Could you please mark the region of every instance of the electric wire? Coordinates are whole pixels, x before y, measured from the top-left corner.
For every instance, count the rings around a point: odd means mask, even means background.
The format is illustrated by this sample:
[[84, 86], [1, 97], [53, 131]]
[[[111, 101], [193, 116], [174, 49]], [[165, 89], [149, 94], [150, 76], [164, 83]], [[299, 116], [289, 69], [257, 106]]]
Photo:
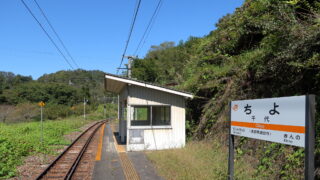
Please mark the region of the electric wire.
[[78, 64], [75, 61], [73, 57], [73, 55], [72, 57], [69, 51], [66, 47], [64, 43], [56, 31], [51, 22], [50, 22], [43, 9], [42, 9], [37, 1], [38, 0], [33, 0], [43, 16], [56, 36], [59, 41], [67, 54], [75, 65], [76, 65], [77, 68], [80, 68]]
[[145, 42], [148, 36], [147, 36], [150, 32], [154, 23], [155, 20], [158, 14], [158, 13], [160, 10], [162, 4], [162, 0], [159, 0], [159, 1], [153, 13], [145, 30], [141, 39], [140, 40], [138, 45], [134, 53], [137, 57], [137, 53], [140, 48], [141, 46], [142, 48], [141, 44], [143, 41], [144, 39], [144, 43]]
[[37, 23], [41, 28], [46, 35], [49, 39], [51, 42], [55, 47], [63, 58], [71, 68], [71, 69], [75, 69], [73, 67], [66, 57], [61, 50], [57, 45], [52, 38], [44, 28], [40, 22], [35, 16], [31, 10], [25, 2], [26, 1], [22, 0], [21, 1], [24, 6], [28, 11]]
[[[135, 7], [133, 11], [133, 14], [132, 15], [130, 27], [132, 26], [134, 20], [136, 9], [137, 11], [137, 7], [139, 2], [140, 1], [136, 0], [135, 4], [134, 8]], [[130, 28], [129, 27], [129, 29], [130, 29]]]
[[[151, 30], [155, 23], [155, 19], [152, 23], [150, 28], [149, 29], [143, 42], [140, 49], [137, 51], [137, 54], [140, 52], [141, 48], [145, 45], [146, 41], [148, 38], [150, 34]], [[156, 18], [158, 16], [159, 12], [159, 10], [156, 15]], [[162, 5], [163, 4], [159, 5], [162, 6]]]
[[126, 52], [128, 47], [128, 45], [130, 41], [134, 26], [136, 21], [137, 15], [138, 14], [141, 2], [141, 0], [138, 0], [138, 6], [137, 4], [136, 9], [134, 13], [134, 17], [132, 22], [131, 25], [129, 32], [128, 39], [127, 39], [123, 54], [121, 60], [120, 64], [117, 70], [117, 74], [119, 73], [119, 69], [121, 68]]
[[131, 23], [129, 31], [128, 39], [127, 39], [123, 55], [122, 56], [120, 64], [118, 68], [117, 69], [117, 74], [118, 74], [120, 69], [123, 69], [121, 68], [123, 61], [123, 60], [125, 56], [126, 51], [131, 37], [131, 33], [132, 33], [135, 22], [135, 20], [137, 16], [138, 11], [140, 6], [141, 0], [137, 0], [135, 6], [135, 8], [133, 14]]

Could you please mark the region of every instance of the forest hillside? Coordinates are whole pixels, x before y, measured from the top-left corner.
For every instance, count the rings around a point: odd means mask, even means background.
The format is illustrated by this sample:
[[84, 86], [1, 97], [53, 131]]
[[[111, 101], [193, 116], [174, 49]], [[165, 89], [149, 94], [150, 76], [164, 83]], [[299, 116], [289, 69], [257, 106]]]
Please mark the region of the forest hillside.
[[[228, 103], [232, 100], [277, 97], [311, 94], [317, 95], [317, 104], [320, 104], [320, 2], [316, 0], [246, 0], [242, 6], [236, 9], [234, 13], [222, 17], [216, 25], [215, 29], [203, 37], [191, 37], [186, 41], [176, 44], [169, 41], [152, 47], [145, 57], [135, 60], [133, 66], [133, 77], [142, 80], [156, 83], [191, 92], [195, 94], [195, 99], [188, 101], [187, 130], [189, 139], [201, 140], [208, 139], [214, 139], [220, 142], [223, 146], [227, 146], [228, 125]], [[302, 179], [304, 165], [303, 160], [304, 154], [302, 148], [244, 138], [236, 138], [236, 146], [237, 158], [243, 157], [256, 166], [256, 173], [268, 177], [291, 179]], [[317, 174], [319, 175], [320, 136], [317, 132], [316, 147], [317, 159], [316, 157]], [[319, 117], [317, 114], [317, 131], [319, 131], [320, 125]], [[316, 109], [319, 113], [320, 106]]]

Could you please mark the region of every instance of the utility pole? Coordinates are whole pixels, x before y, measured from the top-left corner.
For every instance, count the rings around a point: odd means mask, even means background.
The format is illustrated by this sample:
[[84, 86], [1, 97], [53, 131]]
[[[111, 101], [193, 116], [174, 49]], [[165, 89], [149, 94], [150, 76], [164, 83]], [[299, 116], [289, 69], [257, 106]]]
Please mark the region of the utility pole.
[[137, 58], [138, 57], [132, 56], [125, 56], [128, 60], [128, 67], [127, 74], [128, 78], [131, 78], [132, 76], [132, 70], [131, 72], [132, 68], [132, 64], [133, 60]]
[[84, 115], [83, 116], [85, 120], [86, 118], [86, 100], [84, 96]]
[[129, 56], [128, 59], [128, 78], [131, 78], [131, 70], [132, 64], [132, 60]]

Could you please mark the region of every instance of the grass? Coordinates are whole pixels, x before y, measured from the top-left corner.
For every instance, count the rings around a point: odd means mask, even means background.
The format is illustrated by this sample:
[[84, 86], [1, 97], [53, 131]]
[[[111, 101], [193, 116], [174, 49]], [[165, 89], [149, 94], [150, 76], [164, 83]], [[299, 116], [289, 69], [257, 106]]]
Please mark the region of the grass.
[[[213, 180], [227, 179], [227, 175], [228, 149], [214, 142], [207, 142], [201, 141], [199, 142], [194, 141], [187, 143], [186, 147], [181, 149], [164, 150], [160, 151], [153, 151], [147, 152], [147, 157], [152, 161], [160, 175], [166, 179], [171, 180], [191, 180], [195, 179], [200, 180]], [[235, 179], [253, 179], [254, 173], [254, 169], [247, 163], [243, 160], [239, 160], [235, 162]]]
[[40, 122], [31, 122], [11, 124], [6, 124], [0, 123], [0, 179], [10, 178], [17, 175], [16, 168], [17, 166], [22, 164], [25, 157], [35, 154], [53, 154], [56, 152], [54, 150], [58, 148], [71, 143], [71, 142], [65, 140], [64, 135], [68, 134], [75, 131], [79, 131], [79, 128], [83, 126], [88, 123], [98, 120], [102, 119], [102, 113], [96, 113], [89, 114], [87, 119], [85, 121], [82, 116], [76, 117], [72, 117], [61, 120], [50, 120], [44, 121], [43, 128], [44, 126], [44, 142], [42, 146], [41, 141], [41, 126]]

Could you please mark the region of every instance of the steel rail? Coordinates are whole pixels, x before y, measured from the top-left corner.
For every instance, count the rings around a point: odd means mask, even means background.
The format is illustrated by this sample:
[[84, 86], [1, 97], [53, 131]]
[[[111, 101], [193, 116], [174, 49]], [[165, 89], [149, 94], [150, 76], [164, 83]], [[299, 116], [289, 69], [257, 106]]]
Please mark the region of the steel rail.
[[[62, 158], [75, 143], [85, 134], [92, 128], [98, 124], [101, 123], [94, 131], [90, 136], [87, 141], [85, 145], [84, 146], [88, 145], [90, 142], [93, 136], [97, 130], [103, 123], [107, 121], [108, 120], [105, 120], [97, 122], [88, 128], [77, 137], [62, 153], [53, 161], [49, 165], [36, 179], [37, 180], [41, 180], [50, 170], [57, 162], [58, 160]], [[82, 148], [81, 152], [83, 151], [84, 153], [85, 149]], [[77, 158], [81, 159], [81, 157], [79, 158], [80, 153]], [[83, 153], [80, 154], [83, 155]], [[76, 162], [72, 163], [75, 164], [75, 163]], [[70, 167], [73, 168], [73, 167], [74, 166]], [[67, 175], [68, 177], [68, 174]]]
[[93, 137], [97, 131], [103, 124], [102, 122], [92, 133], [81, 150], [81, 151], [78, 156], [76, 160], [74, 162], [72, 166], [69, 170], [66, 177], [65, 176], [65, 180], [69, 180], [71, 179], [73, 175], [76, 170], [76, 169], [80, 162], [82, 157], [90, 143]]

